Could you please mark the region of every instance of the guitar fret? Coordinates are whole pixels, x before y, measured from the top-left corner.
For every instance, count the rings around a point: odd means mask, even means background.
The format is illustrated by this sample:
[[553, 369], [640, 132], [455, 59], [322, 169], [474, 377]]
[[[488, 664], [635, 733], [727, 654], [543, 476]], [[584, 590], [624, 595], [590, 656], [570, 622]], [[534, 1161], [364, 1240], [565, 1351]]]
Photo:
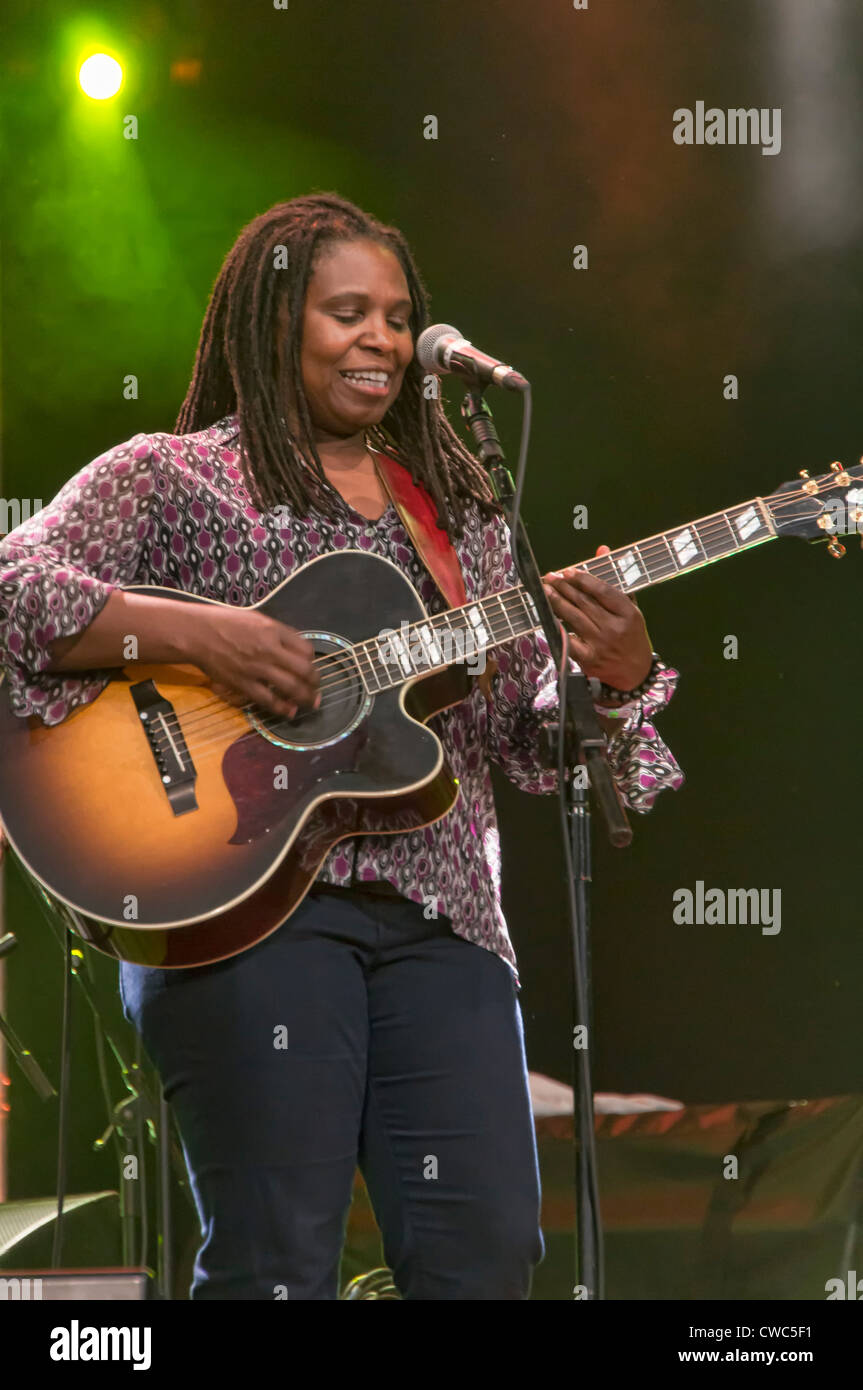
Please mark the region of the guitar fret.
[[391, 686], [390, 674], [387, 666], [382, 660], [377, 649], [377, 641], [373, 640], [360, 644], [364, 650], [370, 674], [375, 683], [375, 689], [370, 689], [369, 693], [374, 694], [381, 693]]
[[[718, 559], [738, 548], [733, 528], [726, 513], [721, 512], [696, 524], [694, 528], [702, 541], [702, 547], [708, 560]], [[702, 527], [705, 532], [702, 537]]]
[[422, 623], [417, 628], [430, 669], [443, 664], [443, 651], [436, 639], [434, 627], [428, 623]]
[[507, 612], [506, 603], [501, 595], [497, 595], [498, 601], [500, 605], [503, 616], [510, 630], [510, 635], [514, 637], [517, 635]]
[[703, 546], [698, 535], [697, 527], [693, 524], [669, 533], [671, 549], [681, 571], [694, 563], [700, 564], [707, 559]]
[[[365, 643], [354, 646], [353, 651], [359, 672], [367, 693], [372, 694], [376, 692], [372, 689], [369, 683], [369, 677], [374, 678], [374, 671], [368, 653], [364, 650]], [[365, 659], [368, 671], [363, 668], [363, 659]]]
[[[497, 639], [503, 641], [519, 636], [526, 629], [518, 623], [530, 622], [530, 617], [527, 606], [520, 590], [511, 590], [494, 595], [486, 602], [496, 602], [500, 610], [499, 616], [506, 625], [507, 631]], [[518, 611], [511, 611], [511, 604], [518, 605]]]
[[[647, 584], [656, 583], [673, 576], [679, 572], [679, 568], [665, 536], [661, 536], [661, 543], [642, 541], [635, 548], [643, 563], [647, 577]], [[643, 583], [636, 587], [646, 587]]]
[[666, 534], [663, 534], [661, 538], [663, 542], [672, 565], [673, 573], [676, 574], [680, 572], [680, 567], [678, 563]]
[[[727, 512], [723, 512], [721, 515], [726, 527], [727, 531], [731, 538], [732, 543], [735, 550], [740, 548], [738, 537], [732, 524], [731, 518]], [[726, 546], [722, 554], [731, 553], [731, 548]]]
[[521, 602], [522, 607], [524, 611], [522, 616], [528, 626], [520, 630], [521, 633], [535, 629], [539, 622], [539, 618], [532, 600], [530, 596], [521, 585], [516, 592]]
[[729, 525], [738, 547], [743, 548], [759, 542], [775, 534], [764, 510], [758, 499], [732, 509], [727, 514]]
[[617, 587], [622, 587], [618, 573], [614, 563], [613, 555], [607, 556], [578, 563], [577, 567], [600, 579]]
[[[436, 615], [432, 615], [355, 645], [353, 651], [367, 693], [373, 696], [400, 685], [412, 677], [438, 670], [540, 628], [540, 618], [529, 592], [521, 584]], [[777, 536], [766, 504], [758, 498], [584, 562], [576, 566], [628, 594]]]
[[644, 557], [641, 556], [637, 546], [633, 546], [626, 549], [612, 552], [608, 558], [612, 564], [619, 588], [625, 591], [638, 587], [638, 581], [649, 574]]

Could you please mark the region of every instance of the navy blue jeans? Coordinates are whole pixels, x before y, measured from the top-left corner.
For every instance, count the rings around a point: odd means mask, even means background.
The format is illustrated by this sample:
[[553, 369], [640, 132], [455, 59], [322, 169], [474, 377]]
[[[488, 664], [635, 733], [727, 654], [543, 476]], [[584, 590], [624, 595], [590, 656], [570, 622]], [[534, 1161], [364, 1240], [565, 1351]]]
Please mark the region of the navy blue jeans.
[[447, 918], [426, 921], [423, 908], [404, 899], [314, 891], [283, 926], [260, 944], [225, 962], [177, 972], [121, 965], [121, 989], [126, 1017], [138, 1028], [177, 1118], [203, 1231], [191, 1293], [192, 1299], [333, 1300], [338, 1297], [339, 1264], [356, 1167], [363, 1173], [383, 1240], [384, 1256], [403, 1299], [518, 1300], [528, 1299], [533, 1267], [543, 1258], [538, 1168], [517, 989], [511, 969], [498, 956], [455, 935]]

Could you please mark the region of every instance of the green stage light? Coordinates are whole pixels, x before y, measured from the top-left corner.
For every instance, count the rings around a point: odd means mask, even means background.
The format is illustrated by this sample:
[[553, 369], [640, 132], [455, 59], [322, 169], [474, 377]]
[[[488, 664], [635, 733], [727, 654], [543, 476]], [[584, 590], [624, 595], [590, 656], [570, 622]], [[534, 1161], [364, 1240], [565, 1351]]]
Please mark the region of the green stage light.
[[78, 75], [79, 83], [85, 94], [95, 100], [105, 100], [115, 95], [121, 86], [123, 78], [123, 69], [115, 59], [104, 53], [90, 55], [82, 64]]

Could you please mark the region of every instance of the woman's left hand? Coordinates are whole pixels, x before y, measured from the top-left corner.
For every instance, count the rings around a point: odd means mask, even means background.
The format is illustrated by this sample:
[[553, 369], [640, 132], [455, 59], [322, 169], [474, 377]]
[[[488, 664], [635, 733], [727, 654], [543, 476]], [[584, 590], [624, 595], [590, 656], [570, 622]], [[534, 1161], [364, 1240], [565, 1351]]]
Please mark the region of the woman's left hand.
[[[569, 632], [569, 651], [584, 673], [620, 690], [626, 691], [636, 687], [647, 677], [652, 661], [652, 648], [643, 616], [635, 603], [613, 586], [574, 566], [543, 575], [543, 585], [553, 610]], [[599, 546], [597, 555], [610, 553], [608, 546]]]

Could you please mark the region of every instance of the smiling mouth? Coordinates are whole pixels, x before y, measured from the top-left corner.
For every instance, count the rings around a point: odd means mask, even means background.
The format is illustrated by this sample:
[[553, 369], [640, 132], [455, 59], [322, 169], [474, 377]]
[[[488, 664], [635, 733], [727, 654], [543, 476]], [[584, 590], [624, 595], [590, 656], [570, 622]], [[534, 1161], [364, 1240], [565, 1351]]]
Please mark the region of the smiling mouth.
[[373, 396], [383, 396], [388, 393], [392, 375], [384, 370], [363, 369], [342, 371], [340, 374], [343, 380], [350, 386], [362, 394]]

